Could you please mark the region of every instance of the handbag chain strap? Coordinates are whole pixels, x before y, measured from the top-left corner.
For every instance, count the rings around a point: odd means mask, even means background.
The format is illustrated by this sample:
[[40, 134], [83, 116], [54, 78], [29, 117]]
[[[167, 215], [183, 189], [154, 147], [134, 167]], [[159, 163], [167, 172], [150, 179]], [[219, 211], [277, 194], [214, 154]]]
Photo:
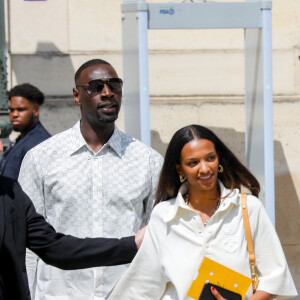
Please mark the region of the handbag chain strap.
[[245, 235], [247, 242], [247, 246], [249, 254], [249, 262], [251, 271], [252, 285], [253, 292], [254, 294], [256, 290], [259, 282], [258, 276], [256, 272], [256, 262], [253, 244], [250, 227], [248, 214], [247, 207], [247, 194], [245, 193], [241, 193], [242, 212], [244, 224], [245, 231]]

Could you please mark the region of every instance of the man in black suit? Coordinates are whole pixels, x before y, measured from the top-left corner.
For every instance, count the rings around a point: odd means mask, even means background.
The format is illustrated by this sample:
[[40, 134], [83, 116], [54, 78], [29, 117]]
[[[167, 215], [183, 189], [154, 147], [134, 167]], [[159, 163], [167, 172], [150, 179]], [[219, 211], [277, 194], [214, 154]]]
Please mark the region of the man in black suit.
[[143, 230], [134, 237], [127, 237], [119, 239], [93, 238], [88, 238], [82, 239], [60, 233], [56, 233], [52, 226], [40, 215], [36, 211], [30, 199], [22, 190], [17, 181], [6, 177], [0, 176], [0, 300], [30, 300], [30, 295], [25, 265], [25, 247], [29, 248], [39, 256], [47, 263], [63, 269], [76, 269], [123, 264], [131, 262], [137, 251], [137, 249], [140, 245], [143, 234]]

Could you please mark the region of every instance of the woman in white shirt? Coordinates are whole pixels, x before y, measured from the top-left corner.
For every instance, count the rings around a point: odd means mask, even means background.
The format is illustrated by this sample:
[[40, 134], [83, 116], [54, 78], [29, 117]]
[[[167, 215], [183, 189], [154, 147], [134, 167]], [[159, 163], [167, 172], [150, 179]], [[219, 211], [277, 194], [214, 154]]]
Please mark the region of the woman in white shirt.
[[[186, 296], [202, 261], [205, 256], [234, 270], [246, 276], [251, 277], [248, 253], [240, 201], [240, 186], [246, 187], [252, 194], [247, 197], [249, 219], [255, 251], [259, 281], [258, 289], [253, 295], [251, 285], [247, 292], [245, 299], [273, 299], [276, 294], [276, 299], [293, 297], [297, 294], [280, 242], [263, 206], [257, 197], [260, 190], [258, 181], [213, 132], [206, 128], [198, 125], [191, 125], [178, 130], [171, 140], [166, 153], [157, 191], [156, 203], [141, 248], [125, 274], [115, 288], [109, 299], [124, 299], [153, 300], [157, 299], [174, 300], [193, 299]], [[214, 291], [211, 291], [219, 299], [224, 299]]]

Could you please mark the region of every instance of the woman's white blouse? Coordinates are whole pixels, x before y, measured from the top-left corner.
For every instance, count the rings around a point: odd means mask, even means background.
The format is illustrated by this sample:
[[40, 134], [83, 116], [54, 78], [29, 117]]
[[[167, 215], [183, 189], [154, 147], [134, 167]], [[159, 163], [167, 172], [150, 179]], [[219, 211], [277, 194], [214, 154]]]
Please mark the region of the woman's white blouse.
[[[220, 207], [210, 219], [205, 228], [199, 215], [186, 204], [182, 196], [187, 192], [187, 184], [182, 185], [176, 198], [159, 204], [154, 209], [141, 247], [129, 268], [117, 285], [109, 298], [111, 300], [128, 299], [157, 299], [172, 300], [190, 299], [186, 294], [198, 270], [202, 260], [205, 256], [249, 277], [250, 277], [249, 261], [241, 208], [239, 191], [235, 190], [231, 192], [220, 183], [222, 197], [229, 195], [221, 203]], [[280, 242], [261, 202], [255, 196], [248, 196], [248, 213], [255, 251], [257, 266], [259, 273], [259, 284], [258, 289], [272, 294], [278, 295], [277, 299], [287, 298], [296, 296], [297, 292], [286, 261]], [[250, 286], [245, 299], [247, 299], [253, 294]]]

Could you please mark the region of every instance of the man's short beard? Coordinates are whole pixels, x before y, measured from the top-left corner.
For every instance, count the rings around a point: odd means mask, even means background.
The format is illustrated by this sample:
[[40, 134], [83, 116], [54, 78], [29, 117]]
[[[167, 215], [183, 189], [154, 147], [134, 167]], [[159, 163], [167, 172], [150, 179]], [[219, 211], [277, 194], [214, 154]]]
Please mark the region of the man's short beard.
[[13, 130], [16, 132], [22, 132], [23, 127], [19, 128], [21, 127], [13, 127]]
[[14, 127], [13, 125], [13, 130], [16, 132], [20, 132], [21, 133], [25, 131], [27, 131], [25, 130], [29, 127], [28, 126], [24, 127], [26, 126], [20, 127]]
[[112, 123], [116, 121], [118, 117], [118, 114], [119, 112], [116, 113], [111, 115], [108, 115], [98, 114], [98, 121], [99, 121], [103, 123]]

